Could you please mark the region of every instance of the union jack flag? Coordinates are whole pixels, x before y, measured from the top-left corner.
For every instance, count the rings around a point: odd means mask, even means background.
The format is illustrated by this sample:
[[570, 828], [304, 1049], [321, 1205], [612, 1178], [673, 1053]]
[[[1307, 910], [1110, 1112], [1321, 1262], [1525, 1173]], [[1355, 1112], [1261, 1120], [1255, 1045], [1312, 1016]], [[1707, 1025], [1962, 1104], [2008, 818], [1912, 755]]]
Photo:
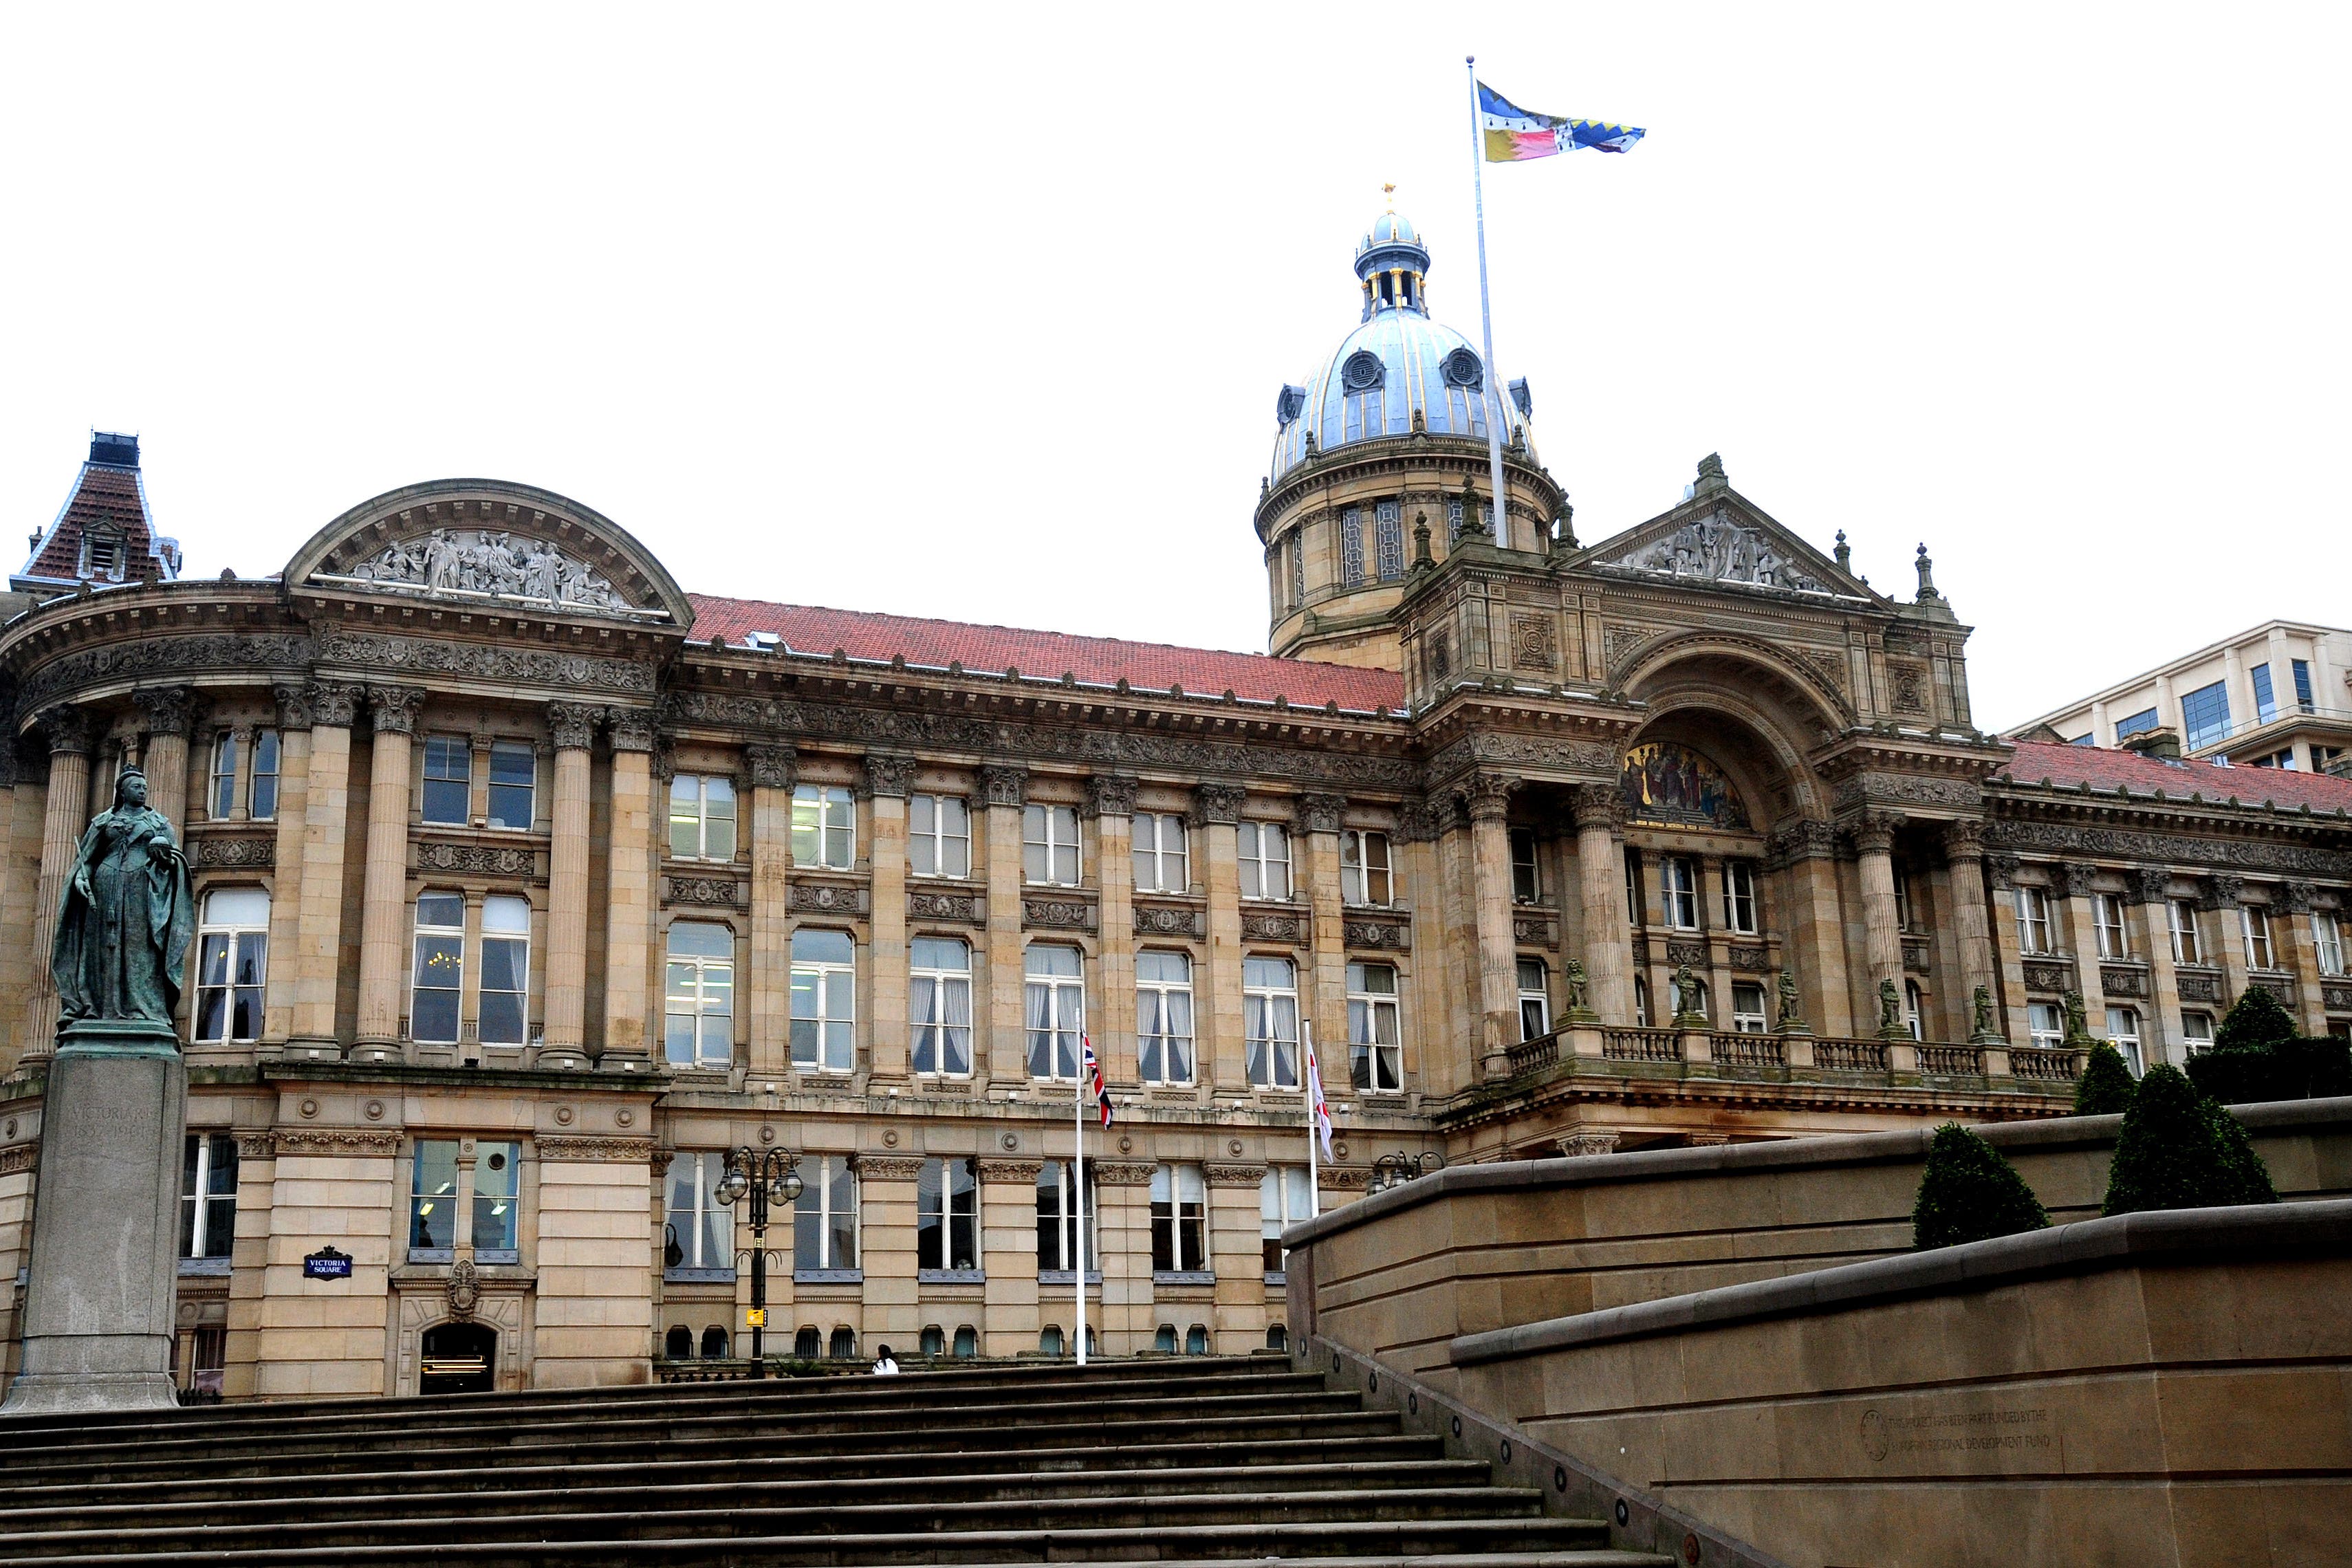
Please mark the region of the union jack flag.
[[1082, 1037], [1083, 1051], [1082, 1081], [1089, 1086], [1097, 1104], [1102, 1126], [1107, 1129], [1112, 1125], [1114, 1118], [1113, 1107], [1099, 1063], [1089, 1037]]

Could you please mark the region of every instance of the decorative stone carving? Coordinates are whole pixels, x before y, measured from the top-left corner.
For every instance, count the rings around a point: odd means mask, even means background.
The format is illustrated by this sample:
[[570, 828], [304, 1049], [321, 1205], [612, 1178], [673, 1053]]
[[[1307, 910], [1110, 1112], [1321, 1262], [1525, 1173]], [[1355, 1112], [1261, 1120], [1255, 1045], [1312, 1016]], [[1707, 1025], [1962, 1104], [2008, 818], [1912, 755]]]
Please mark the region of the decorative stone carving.
[[2169, 900], [2170, 871], [2163, 868], [2136, 867], [2126, 871], [2126, 885], [2133, 899], [2141, 905], [2162, 904]]
[[1777, 984], [1778, 1015], [1776, 1024], [1776, 1031], [1782, 1036], [1802, 1036], [1811, 1034], [1810, 1026], [1803, 1015], [1798, 984], [1792, 968], [1782, 967]]
[[2179, 994], [2184, 1002], [2219, 1003], [2221, 999], [2221, 982], [2219, 976], [2208, 974], [2194, 974], [2184, 972], [2179, 974], [2177, 984]]
[[982, 1182], [1034, 1186], [1044, 1169], [1044, 1162], [1037, 1160], [982, 1159], [978, 1163], [978, 1175]]
[[1890, 662], [1888, 668], [1891, 689], [1891, 706], [1896, 713], [1923, 715], [1930, 711], [1926, 694], [1927, 672], [1923, 667]]
[[1237, 825], [1247, 793], [1242, 786], [1204, 784], [1196, 787], [1189, 815], [1191, 825], [1196, 827], [1213, 824]]
[[2245, 879], [2234, 875], [2210, 874], [2202, 879], [2199, 906], [2200, 910], [2209, 911], [2235, 909], [2241, 904]]
[[981, 766], [976, 772], [982, 803], [986, 806], [1021, 807], [1025, 802], [1028, 770], [1017, 766], [992, 763]]
[[1202, 1168], [1206, 1184], [1213, 1187], [1258, 1187], [1266, 1173], [1267, 1167], [1264, 1164], [1213, 1163], [1204, 1164]]
[[665, 901], [725, 908], [742, 908], [742, 883], [736, 879], [719, 877], [686, 877], [672, 876], [665, 878]]
[[1975, 811], [1982, 809], [1982, 789], [1972, 780], [1867, 771], [1852, 775], [1840, 784], [1834, 800], [1840, 812], [1870, 805], [1898, 808], [1923, 807]]
[[2278, 885], [2273, 894], [2272, 904], [2274, 910], [2292, 915], [2306, 915], [2313, 910], [2315, 890], [2314, 885], [2307, 881], [2290, 880]]
[[1597, 742], [1552, 737], [1480, 731], [1445, 747], [1431, 757], [1426, 773], [1431, 780], [1444, 780], [1475, 769], [1507, 773], [1530, 770], [1617, 776], [1622, 760], [1618, 748]]
[[1139, 781], [1131, 776], [1116, 774], [1096, 774], [1089, 778], [1084, 814], [1089, 817], [1132, 816]]
[[856, 916], [867, 912], [867, 890], [863, 885], [794, 880], [789, 885], [788, 912]]
[[1323, 794], [1310, 794], [1300, 796], [1295, 805], [1294, 826], [1301, 834], [1323, 833], [1336, 834], [1339, 831], [1347, 803], [1344, 796]]
[[1831, 823], [1801, 820], [1784, 825], [1769, 835], [1766, 843], [1768, 861], [1776, 867], [1806, 859], [1836, 858], [1838, 851], [1838, 831]]
[[1633, 550], [1613, 561], [1594, 563], [1640, 573], [1718, 583], [1742, 583], [1822, 595], [1832, 591], [1791, 559], [1769, 534], [1739, 520], [1727, 506], [1718, 504], [1710, 513], [1685, 523], [1671, 533]]
[[1307, 920], [1294, 914], [1244, 912], [1241, 923], [1243, 940], [1250, 942], [1304, 943], [1307, 939]]
[[656, 1152], [653, 1139], [645, 1137], [569, 1135], [539, 1135], [533, 1142], [539, 1158], [547, 1161], [647, 1163]]
[[1554, 623], [1549, 616], [1514, 615], [1510, 619], [1513, 669], [1548, 675], [1555, 670], [1558, 663]]
[[1139, 901], [1133, 907], [1133, 929], [1136, 935], [1205, 940], [1206, 912], [1189, 906], [1148, 904]]
[[2237, 871], [2302, 876], [2327, 881], [2352, 880], [2352, 854], [2258, 838], [2206, 837], [2080, 826], [2074, 824], [1996, 818], [1988, 825], [1988, 842], [2001, 848], [2051, 854], [2067, 854], [2116, 860], [2162, 861], [2179, 866], [2226, 866]]
[[917, 759], [906, 755], [869, 752], [864, 759], [862, 793], [870, 797], [903, 798], [907, 795], [917, 767]]
[[652, 696], [658, 683], [653, 663], [506, 643], [491, 644], [333, 629], [320, 635], [316, 656], [320, 663], [402, 671], [411, 674], [446, 674], [558, 690]]
[[290, 675], [308, 669], [315, 655], [313, 640], [305, 635], [268, 633], [211, 633], [183, 636], [158, 633], [130, 641], [110, 643], [61, 656], [39, 666], [17, 689], [18, 711], [30, 711], [56, 697], [100, 681], [120, 681], [149, 675], [182, 677], [197, 670], [276, 669]]
[[2014, 888], [2020, 862], [2018, 857], [2007, 854], [1989, 853], [1984, 858], [1984, 868], [1991, 886], [1998, 890], [2008, 890]]
[[1899, 813], [1873, 810], [1866, 810], [1844, 826], [1858, 853], [1868, 854], [1886, 854], [1892, 851], [1894, 834], [1905, 820]]
[[650, 752], [655, 749], [656, 736], [654, 713], [651, 709], [616, 706], [606, 709], [604, 716], [610, 742], [615, 752]]
[[1615, 831], [1622, 827], [1626, 814], [1622, 788], [1613, 781], [1606, 784], [1587, 783], [1575, 785], [1571, 793], [1570, 803], [1575, 826], [1580, 832], [1595, 827], [1601, 827]]
[[1620, 1134], [1612, 1131], [1584, 1131], [1558, 1137], [1556, 1141], [1561, 1156], [1574, 1158], [1614, 1153], [1619, 1146]]
[[419, 689], [395, 686], [370, 686], [366, 693], [373, 730], [378, 733], [414, 734], [418, 711], [425, 695]]
[[504, 877], [528, 877], [536, 874], [537, 851], [525, 847], [442, 841], [419, 841], [416, 846], [416, 861], [419, 870], [484, 874]]
[[1768, 948], [1760, 945], [1734, 944], [1727, 948], [1727, 961], [1729, 967], [1735, 971], [1746, 973], [1770, 973], [1771, 967]]
[[1944, 848], [1948, 862], [1958, 864], [1981, 859], [1984, 847], [1984, 824], [1980, 819], [1964, 818], [1943, 824], [1942, 832]]
[[1399, 843], [1428, 842], [1436, 837], [1436, 826], [1426, 801], [1418, 796], [1404, 800], [1398, 807], [1393, 836]]
[[304, 685], [289, 682], [278, 682], [272, 686], [278, 727], [283, 731], [306, 730], [313, 725], [313, 714], [308, 689]]
[[275, 837], [226, 837], [206, 834], [194, 838], [190, 845], [194, 864], [199, 869], [263, 868], [274, 866]]
[[2029, 991], [2061, 992], [2067, 988], [2072, 977], [2070, 969], [2063, 964], [2028, 961], [2022, 966], [2024, 982]]
[[2070, 899], [2093, 897], [2097, 868], [2092, 865], [2069, 860], [2053, 868], [2053, 879], [2063, 897]]
[[1925, 937], [1906, 937], [1901, 939], [1903, 967], [1907, 973], [1925, 975], [1930, 972], [1930, 961], [1928, 942]]
[[908, 893], [908, 914], [910, 921], [944, 921], [979, 925], [986, 923], [984, 901], [980, 894], [940, 891], [910, 888]]
[[861, 1179], [914, 1182], [920, 1174], [924, 1161], [918, 1157], [860, 1153], [856, 1158], [856, 1169]]
[[1098, 1184], [1116, 1186], [1149, 1186], [1158, 1168], [1155, 1163], [1139, 1162], [1098, 1161], [1089, 1163], [1089, 1172]]
[[146, 732], [150, 735], [187, 735], [193, 721], [194, 707], [194, 690], [185, 685], [141, 689], [134, 699], [143, 715]]
[[1404, 951], [1410, 948], [1410, 928], [1402, 923], [1393, 923], [1366, 919], [1353, 919], [1343, 921], [1343, 942], [1348, 948], [1383, 951]]
[[278, 1144], [273, 1134], [268, 1131], [241, 1131], [235, 1136], [240, 1160], [255, 1160], [274, 1158]]
[[94, 720], [87, 710], [68, 705], [61, 705], [42, 711], [34, 721], [52, 754], [88, 754], [91, 748], [95, 731]]
[[424, 537], [394, 542], [344, 574], [316, 573], [312, 580], [425, 596], [636, 616], [644, 614], [611, 581], [549, 540], [517, 535], [506, 530], [436, 528]]
[[1095, 923], [1095, 905], [1080, 900], [1024, 897], [1023, 900], [1023, 919], [1024, 926], [1041, 929], [1091, 931]]
[[455, 1262], [446, 1286], [447, 1313], [451, 1319], [462, 1321], [471, 1319], [480, 1300], [481, 1288], [478, 1271], [471, 1259], [460, 1258]]
[[2101, 971], [2102, 992], [2108, 996], [2143, 998], [2148, 995], [2146, 973], [2137, 969], [2103, 967]]
[[281, 1158], [292, 1156], [359, 1157], [392, 1157], [401, 1152], [403, 1135], [396, 1131], [329, 1128], [280, 1128], [274, 1134], [276, 1154]]
[[549, 704], [548, 712], [552, 744], [558, 749], [586, 749], [592, 745], [595, 728], [601, 714], [600, 710], [588, 705], [559, 702]]
[[311, 710], [313, 727], [352, 727], [355, 722], [362, 689], [352, 683], [320, 680], [311, 682], [309, 688], [309, 705]]
[[797, 783], [797, 760], [795, 748], [788, 744], [752, 744], [745, 748], [746, 763], [754, 787], [792, 790]]
[[2352, 1012], [2352, 985], [2329, 984], [2322, 984], [2323, 1006], [2329, 1012]]
[[1676, 965], [1706, 967], [1709, 962], [1709, 946], [1705, 941], [1679, 941], [1669, 939], [1665, 944], [1666, 963]]
[[1523, 781], [1517, 777], [1484, 773], [1474, 775], [1466, 794], [1467, 808], [1474, 822], [1500, 823], [1507, 819], [1510, 795], [1520, 787]]
[[1974, 989], [1972, 1000], [1972, 1022], [1970, 1043], [1979, 1045], [1999, 1044], [2001, 1040], [1995, 1019], [1990, 987], [1980, 984]]

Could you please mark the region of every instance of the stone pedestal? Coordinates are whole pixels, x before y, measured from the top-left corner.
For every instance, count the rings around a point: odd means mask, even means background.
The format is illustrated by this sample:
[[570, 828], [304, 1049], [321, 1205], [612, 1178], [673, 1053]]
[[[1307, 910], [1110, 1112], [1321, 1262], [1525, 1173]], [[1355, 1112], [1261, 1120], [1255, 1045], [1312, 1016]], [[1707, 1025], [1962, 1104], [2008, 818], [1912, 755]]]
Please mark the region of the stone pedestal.
[[23, 1369], [0, 1409], [12, 1415], [177, 1407], [176, 1390], [169, 1370], [175, 1288], [176, 1235], [187, 1082], [185, 1066], [167, 1028], [132, 1023], [86, 1021], [66, 1026], [48, 1068], [25, 1315]]

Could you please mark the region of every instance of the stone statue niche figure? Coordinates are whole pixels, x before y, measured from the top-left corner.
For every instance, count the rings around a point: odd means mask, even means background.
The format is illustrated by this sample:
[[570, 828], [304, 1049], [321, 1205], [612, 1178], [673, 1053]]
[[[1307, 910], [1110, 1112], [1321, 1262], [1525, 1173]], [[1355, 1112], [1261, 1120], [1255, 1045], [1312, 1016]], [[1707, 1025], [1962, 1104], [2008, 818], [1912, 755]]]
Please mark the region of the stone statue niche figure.
[[1883, 1037], [1893, 1037], [1909, 1033], [1901, 1023], [1901, 996], [1893, 979], [1883, 979], [1879, 982], [1878, 992], [1880, 1005], [1880, 1032]]
[[63, 1022], [116, 1021], [153, 1026], [138, 1032], [171, 1036], [195, 921], [189, 869], [168, 820], [150, 807], [144, 773], [131, 767], [118, 775], [113, 806], [90, 822], [69, 872], [57, 921], [51, 967]]

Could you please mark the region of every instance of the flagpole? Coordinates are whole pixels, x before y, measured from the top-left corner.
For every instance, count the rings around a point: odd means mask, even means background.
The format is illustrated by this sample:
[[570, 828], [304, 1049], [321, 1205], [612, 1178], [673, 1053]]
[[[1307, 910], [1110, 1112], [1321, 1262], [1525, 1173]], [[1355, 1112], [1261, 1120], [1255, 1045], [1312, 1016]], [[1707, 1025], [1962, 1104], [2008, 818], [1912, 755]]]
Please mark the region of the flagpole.
[[[1084, 1131], [1089, 1086], [1083, 1058], [1076, 1075], [1075, 1116], [1076, 1152], [1073, 1173], [1074, 1256], [1076, 1287], [1076, 1365], [1083, 1369], [1087, 1363], [1086, 1335], [1086, 1289], [1087, 1239], [1084, 1173]], [[1088, 1054], [1091, 1047], [1081, 1038]]]
[[1301, 1028], [1307, 1053], [1310, 1070], [1307, 1111], [1307, 1130], [1309, 1178], [1310, 1218], [1319, 1216], [1319, 1187], [1317, 1148], [1319, 1128], [1317, 1102], [1321, 1094], [1319, 1059], [1315, 1056], [1311, 1035], [1311, 1021], [1301, 1017]]
[[[1469, 80], [1476, 239], [1478, 258], [1483, 348], [1486, 359], [1486, 394], [1492, 400], [1486, 422], [1496, 543], [1507, 549], [1512, 543], [1507, 517], [1499, 427], [1506, 416], [1507, 395], [1500, 384], [1492, 342], [1487, 261], [1483, 211], [1483, 136], [1474, 55], [1465, 59]], [[1465, 517], [1465, 529], [1476, 526], [1475, 517]]]

